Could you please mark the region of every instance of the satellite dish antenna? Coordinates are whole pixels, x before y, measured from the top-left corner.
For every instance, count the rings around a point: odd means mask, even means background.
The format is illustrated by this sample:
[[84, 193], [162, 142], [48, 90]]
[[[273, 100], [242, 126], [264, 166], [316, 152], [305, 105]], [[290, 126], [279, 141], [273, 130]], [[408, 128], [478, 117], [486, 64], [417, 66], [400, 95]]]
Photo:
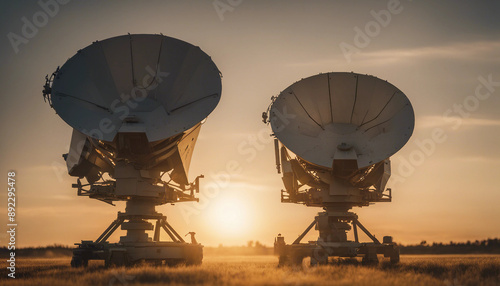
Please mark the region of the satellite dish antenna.
[[[118, 213], [118, 218], [94, 241], [82, 241], [74, 251], [71, 265], [75, 267], [86, 266], [90, 259], [104, 260], [106, 265], [131, 265], [142, 260], [171, 264], [179, 262], [198, 265], [202, 260], [202, 245], [198, 243], [191, 232], [191, 243], [187, 243], [170, 225], [162, 214], [155, 211], [155, 206], [190, 201], [198, 201], [194, 194], [199, 192], [199, 180], [203, 175], [190, 182], [187, 175], [195, 144], [203, 121], [218, 104], [221, 94], [221, 75], [213, 60], [199, 48], [183, 41], [161, 35], [133, 35], [129, 34], [95, 42], [79, 51], [50, 77], [46, 77], [44, 96], [60, 117], [74, 129], [69, 153], [64, 155], [70, 175], [87, 179], [87, 185], [79, 180], [72, 186], [78, 189], [78, 195], [93, 198], [111, 204], [115, 201], [126, 201], [126, 211]], [[106, 241], [119, 226], [128, 232], [117, 244]], [[164, 230], [172, 241], [160, 241], [160, 229]], [[148, 230], [154, 230], [153, 238], [147, 235]], [[154, 226], [147, 220], [156, 220]]]
[[[277, 168], [279, 173], [283, 170], [283, 181], [286, 189], [282, 194], [282, 202], [302, 203], [311, 206], [323, 207], [325, 212], [320, 213], [302, 235], [292, 245], [286, 245], [283, 237], [279, 236], [276, 240], [275, 247], [280, 256], [280, 264], [288, 262], [298, 263], [306, 256], [311, 256], [311, 263], [326, 263], [329, 256], [345, 256], [352, 257], [363, 253], [365, 262], [378, 261], [376, 253], [387, 253], [393, 263], [399, 261], [399, 251], [389, 236], [381, 243], [365, 229], [357, 219], [356, 214], [347, 211], [355, 206], [362, 207], [374, 202], [391, 201], [391, 189], [384, 190], [390, 175], [390, 163], [389, 158], [403, 147], [412, 135], [414, 124], [414, 112], [410, 102], [403, 92], [388, 82], [373, 76], [354, 73], [334, 72], [308, 77], [291, 85], [274, 98], [268, 111], [263, 114], [264, 122], [270, 122], [275, 138]], [[314, 225], [321, 232], [317, 244], [301, 244], [300, 241]], [[373, 241], [372, 243], [360, 243], [357, 235], [357, 227], [361, 228]], [[346, 232], [354, 227], [355, 241], [347, 241]], [[319, 256], [313, 253], [324, 253]]]
[[[53, 82], [51, 97], [53, 107], [61, 118], [72, 127], [88, 136], [105, 141], [112, 141], [118, 132], [144, 132], [149, 142], [161, 140], [188, 130], [207, 117], [217, 105], [220, 99], [221, 84], [220, 73], [212, 59], [198, 47], [174, 38], [158, 35], [126, 35], [95, 42], [79, 51], [60, 68]], [[103, 123], [115, 128], [102, 128]]]
[[[270, 115], [272, 129], [277, 138], [291, 151], [303, 159], [311, 163], [322, 167], [331, 168], [336, 157], [341, 156], [348, 145], [356, 154], [356, 160], [359, 168], [366, 167], [390, 157], [403, 147], [413, 133], [414, 115], [411, 104], [405, 94], [391, 84], [373, 76], [350, 73], [337, 72], [317, 75], [302, 80], [293, 84], [280, 93], [272, 105]], [[276, 116], [282, 110], [297, 115], [285, 122]]]

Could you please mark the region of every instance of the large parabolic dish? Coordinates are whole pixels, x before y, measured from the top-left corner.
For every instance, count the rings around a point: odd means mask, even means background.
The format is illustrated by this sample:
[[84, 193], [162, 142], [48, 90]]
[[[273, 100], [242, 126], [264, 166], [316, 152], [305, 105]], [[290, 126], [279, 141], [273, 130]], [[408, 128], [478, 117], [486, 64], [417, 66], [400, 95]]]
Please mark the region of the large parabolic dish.
[[411, 104], [406, 95], [393, 85], [374, 76], [343, 72], [332, 73], [320, 74], [303, 79], [293, 84], [280, 93], [273, 103], [270, 110], [270, 122], [275, 136], [290, 150], [303, 159], [315, 165], [327, 168], [332, 168], [333, 160], [345, 158], [345, 150], [354, 150], [359, 169], [382, 161], [394, 154], [404, 146], [412, 134], [414, 126], [414, 112]]
[[[104, 260], [104, 266], [129, 266], [146, 261], [156, 265], [184, 263], [188, 265], [201, 263], [203, 258], [203, 247], [195, 238], [195, 233], [190, 231], [191, 243], [187, 242], [167, 221], [165, 216], [156, 210], [156, 206], [198, 201], [201, 175], [190, 181], [188, 177], [190, 163], [203, 120], [214, 110], [220, 99], [222, 86], [220, 72], [210, 57], [198, 47], [183, 41], [161, 35], [131, 34], [95, 42], [79, 51], [50, 76], [46, 76], [43, 95], [61, 118], [74, 129], [69, 152], [63, 155], [70, 175], [79, 178], [73, 188], [77, 189], [78, 196], [84, 196], [111, 204], [116, 201], [126, 201], [125, 212], [118, 212], [116, 220], [95, 240], [84, 240], [73, 250], [72, 267], [88, 266], [88, 260]], [[111, 243], [107, 240], [119, 227], [127, 233], [116, 243]], [[161, 229], [168, 235], [167, 240], [161, 240]]]
[[219, 70], [209, 56], [198, 47], [177, 39], [161, 35], [125, 35], [95, 42], [79, 51], [60, 68], [53, 82], [51, 99], [53, 107], [61, 118], [72, 127], [88, 136], [106, 141], [113, 141], [117, 132], [144, 132], [150, 142], [167, 138], [190, 129], [209, 115], [218, 103], [221, 95], [221, 78]]

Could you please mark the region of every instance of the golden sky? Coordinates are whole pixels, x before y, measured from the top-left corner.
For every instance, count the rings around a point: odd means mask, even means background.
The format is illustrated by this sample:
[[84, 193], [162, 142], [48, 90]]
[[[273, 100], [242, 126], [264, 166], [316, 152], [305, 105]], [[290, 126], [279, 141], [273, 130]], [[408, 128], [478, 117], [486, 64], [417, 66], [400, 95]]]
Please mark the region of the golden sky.
[[[0, 242], [4, 245], [6, 241], [7, 171], [17, 171], [18, 246], [41, 246], [55, 243], [70, 244], [83, 240], [95, 240], [125, 206], [121, 202], [115, 207], [77, 195], [71, 185], [76, 179], [67, 174], [61, 154], [67, 153], [72, 131], [43, 100], [41, 92], [45, 77], [81, 49], [95, 41], [128, 33], [160, 33], [183, 40], [198, 46], [211, 57], [223, 74], [222, 100], [203, 126], [191, 163], [190, 179], [204, 173], [199, 203], [187, 203], [159, 207], [180, 234], [195, 230], [198, 241], [206, 245], [242, 245], [253, 239], [271, 245], [276, 235], [282, 233], [289, 244], [307, 227], [319, 210], [301, 205], [280, 203], [281, 177], [276, 173], [270, 127], [261, 122], [260, 114], [267, 109], [270, 99], [295, 81], [322, 72], [352, 71], [376, 76], [389, 81], [403, 91], [411, 101], [415, 110], [416, 124], [413, 136], [403, 149], [392, 157], [392, 177], [388, 184], [393, 190], [393, 201], [355, 210], [361, 222], [376, 236], [392, 235], [396, 241], [406, 243], [475, 240], [500, 236], [497, 222], [500, 217], [500, 190], [496, 181], [500, 167], [500, 22], [500, 3], [489, 1], [346, 1], [252, 1], [248, 0], [184, 1], [71, 1], [42, 0], [46, 8], [35, 1], [2, 1], [0, 5], [1, 21], [0, 60], [2, 95], [1, 109], [0, 168], [5, 188], [0, 194], [2, 220]], [[227, 164], [239, 164], [238, 172], [228, 172]], [[35, 31], [25, 27], [27, 22], [37, 23]], [[118, 240], [118, 233], [110, 240]], [[314, 233], [307, 238], [316, 239]]]

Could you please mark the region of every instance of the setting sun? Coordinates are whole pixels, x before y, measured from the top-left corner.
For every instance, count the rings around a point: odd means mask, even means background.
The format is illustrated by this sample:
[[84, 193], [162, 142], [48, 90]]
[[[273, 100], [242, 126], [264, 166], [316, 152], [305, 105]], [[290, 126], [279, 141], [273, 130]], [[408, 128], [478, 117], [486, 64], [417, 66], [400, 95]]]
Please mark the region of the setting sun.
[[216, 197], [209, 208], [206, 218], [209, 224], [220, 233], [226, 236], [237, 237], [247, 233], [251, 221], [248, 206], [243, 199], [235, 196], [221, 194], [220, 196]]

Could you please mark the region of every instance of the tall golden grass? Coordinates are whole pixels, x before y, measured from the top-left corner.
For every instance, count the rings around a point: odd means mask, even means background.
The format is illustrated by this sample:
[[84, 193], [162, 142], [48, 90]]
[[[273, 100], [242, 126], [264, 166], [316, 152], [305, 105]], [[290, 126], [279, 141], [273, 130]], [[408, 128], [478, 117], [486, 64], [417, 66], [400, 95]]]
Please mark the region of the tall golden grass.
[[335, 260], [330, 266], [308, 267], [305, 261], [302, 267], [277, 267], [277, 258], [272, 256], [210, 256], [205, 258], [201, 266], [158, 267], [147, 265], [141, 265], [131, 268], [104, 268], [103, 263], [93, 262], [85, 269], [74, 269], [70, 267], [68, 258], [39, 259], [31, 258], [19, 259], [17, 263], [16, 279], [7, 278], [6, 274], [0, 278], [0, 285], [165, 285], [329, 285], [500, 285], [500, 255], [450, 255], [446, 256], [432, 255], [423, 256], [401, 256], [401, 264], [393, 265], [383, 262], [376, 266], [362, 266], [358, 260]]

